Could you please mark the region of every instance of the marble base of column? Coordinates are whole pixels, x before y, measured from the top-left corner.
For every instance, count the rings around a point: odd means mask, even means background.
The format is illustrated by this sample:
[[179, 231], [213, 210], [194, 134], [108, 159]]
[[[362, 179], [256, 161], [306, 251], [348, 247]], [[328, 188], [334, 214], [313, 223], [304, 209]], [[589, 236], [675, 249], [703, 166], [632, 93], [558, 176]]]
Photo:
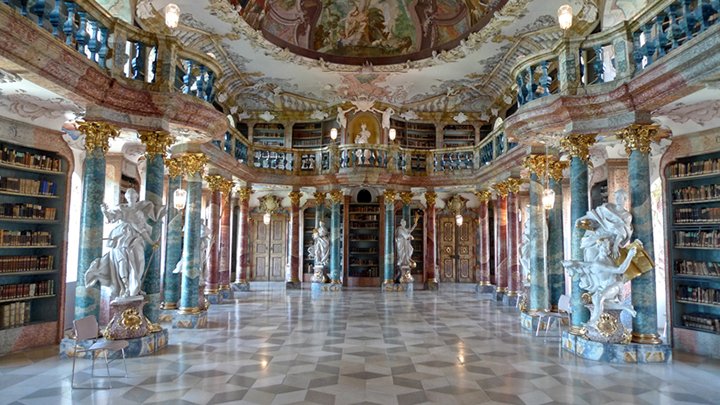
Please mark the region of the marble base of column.
[[286, 281], [286, 290], [297, 290], [302, 289], [302, 283], [299, 281]]
[[510, 291], [503, 295], [502, 302], [504, 306], [508, 306], [513, 307], [517, 306], [519, 298], [520, 298], [519, 293]]
[[227, 285], [221, 285], [219, 289], [219, 292], [222, 298], [223, 303], [228, 303], [234, 299], [234, 295], [232, 290], [229, 284]]
[[427, 290], [435, 290], [435, 291], [439, 289], [439, 284], [436, 278], [434, 278], [427, 280], [424, 284], [424, 288]]
[[497, 287], [496, 290], [496, 301], [502, 302], [504, 297], [507, 293], [508, 292], [507, 287]]
[[219, 290], [215, 290], [214, 292], [205, 292], [205, 297], [209, 303], [214, 305], [218, 305], [223, 303], [222, 296]]
[[158, 320], [161, 323], [165, 323], [172, 322], [173, 319], [176, 312], [177, 312], [177, 308], [173, 309], [162, 309], [161, 307], [159, 315]]
[[538, 328], [538, 324], [540, 323], [540, 329], [544, 331], [546, 326], [546, 317], [541, 323], [540, 320], [540, 315], [536, 313], [527, 313], [521, 312], [520, 316], [521, 328], [524, 332], [531, 332], [534, 336]]
[[495, 299], [497, 294], [497, 286], [493, 285], [488, 282], [481, 282], [476, 285], [476, 293], [484, 295], [488, 295], [493, 299]]
[[196, 308], [181, 308], [173, 314], [172, 325], [173, 328], [191, 329], [199, 329], [207, 327], [207, 311]]
[[231, 284], [231, 286], [232, 290], [238, 292], [245, 292], [250, 291], [250, 283], [246, 280], [239, 280]]

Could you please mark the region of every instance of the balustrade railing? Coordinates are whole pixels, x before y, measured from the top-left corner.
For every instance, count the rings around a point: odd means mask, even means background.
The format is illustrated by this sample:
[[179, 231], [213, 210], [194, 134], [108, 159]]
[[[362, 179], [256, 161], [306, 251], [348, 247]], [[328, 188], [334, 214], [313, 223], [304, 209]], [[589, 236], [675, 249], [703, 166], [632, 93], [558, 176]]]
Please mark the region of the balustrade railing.
[[614, 80], [617, 74], [617, 68], [615, 56], [615, 51], [613, 43], [607, 44], [600, 44], [590, 47], [581, 49], [579, 52], [581, 82], [585, 85], [591, 85], [601, 83], [610, 82]]
[[188, 58], [180, 60], [183, 67], [182, 81], [175, 80], [176, 89], [184, 94], [188, 94], [193, 95], [208, 102], [213, 102], [214, 97], [215, 73], [204, 64]]
[[523, 69], [516, 75], [516, 81], [518, 88], [517, 102], [519, 106], [536, 99], [544, 97], [557, 92], [558, 87], [557, 82], [558, 58], [544, 60]]

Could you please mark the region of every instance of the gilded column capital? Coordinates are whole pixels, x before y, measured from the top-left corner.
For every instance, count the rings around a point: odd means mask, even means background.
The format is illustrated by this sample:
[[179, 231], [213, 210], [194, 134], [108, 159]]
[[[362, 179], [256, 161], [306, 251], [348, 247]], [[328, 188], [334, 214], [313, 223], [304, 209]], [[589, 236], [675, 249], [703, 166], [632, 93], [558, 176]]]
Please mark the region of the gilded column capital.
[[587, 163], [590, 159], [590, 154], [589, 149], [595, 142], [596, 134], [570, 134], [560, 140], [560, 148], [566, 153], [572, 157], [577, 157]]
[[498, 194], [499, 196], [503, 197], [507, 197], [507, 196], [509, 192], [508, 185], [506, 181], [502, 181], [491, 186]]
[[329, 194], [330, 199], [333, 204], [337, 204], [342, 202], [343, 200], [343, 194], [341, 190], [331, 190]]
[[119, 131], [117, 127], [109, 123], [98, 121], [90, 121], [88, 122], [82, 122], [78, 124], [78, 130], [85, 135], [85, 148], [87, 152], [90, 152], [100, 148], [103, 154], [107, 153], [109, 146], [109, 138], [115, 138], [119, 135]]
[[560, 182], [563, 178], [563, 172], [569, 165], [569, 161], [561, 161], [557, 156], [551, 155], [547, 157], [548, 161], [548, 165], [547, 167], [548, 171], [548, 175], [554, 180]]
[[299, 191], [291, 191], [288, 196], [292, 205], [295, 206], [299, 206], [302, 195], [303, 194]]
[[523, 162], [523, 166], [528, 169], [531, 173], [535, 174], [540, 178], [544, 177], [545, 173], [546, 163], [546, 155], [533, 154], [525, 157]]
[[409, 205], [412, 200], [413, 196], [413, 193], [411, 192], [401, 192], [400, 191], [399, 196], [404, 205]]
[[634, 149], [642, 153], [649, 153], [651, 148], [650, 145], [658, 140], [659, 126], [655, 124], [633, 124], [625, 128], [616, 132], [618, 139], [624, 141], [626, 151], [629, 155]]
[[174, 137], [167, 131], [138, 131], [139, 137], [142, 143], [146, 145], [146, 156], [149, 158], [156, 156], [164, 157], [168, 149], [175, 141]]
[[398, 193], [394, 190], [388, 189], [383, 192], [384, 200], [385, 204], [393, 204], [397, 194]]
[[170, 158], [165, 160], [165, 165], [168, 169], [169, 175], [171, 177], [176, 177], [181, 176], [183, 175], [183, 171], [179, 161], [177, 158]]
[[220, 175], [209, 175], [205, 176], [205, 179], [208, 183], [209, 188], [213, 191], [218, 191], [223, 193], [227, 195], [231, 192], [233, 186], [233, 182]]
[[523, 182], [524, 181], [518, 178], [509, 178], [505, 180], [505, 181], [508, 192], [509, 193], [518, 193]]
[[190, 176], [198, 174], [201, 175], [204, 170], [205, 166], [209, 160], [207, 156], [202, 153], [189, 153], [178, 156], [177, 159], [182, 173], [187, 176]]
[[326, 199], [326, 193], [318, 191], [317, 191], [313, 193], [313, 196], [315, 200], [315, 204], [316, 206], [320, 206], [324, 204]]
[[486, 203], [492, 198], [492, 194], [490, 190], [477, 190], [479, 191], [475, 191], [475, 195], [481, 203]]
[[428, 207], [433, 206], [436, 204], [437, 194], [438, 193], [434, 192], [430, 191], [425, 193], [425, 199]]
[[237, 190], [238, 199], [240, 203], [248, 202], [252, 193], [252, 188], [248, 187], [242, 187]]

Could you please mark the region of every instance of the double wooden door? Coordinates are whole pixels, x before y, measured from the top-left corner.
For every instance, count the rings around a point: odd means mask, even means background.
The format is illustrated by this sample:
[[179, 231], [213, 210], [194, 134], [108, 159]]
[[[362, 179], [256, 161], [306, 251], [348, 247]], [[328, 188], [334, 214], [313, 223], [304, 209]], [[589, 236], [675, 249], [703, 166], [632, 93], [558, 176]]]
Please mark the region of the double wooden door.
[[273, 215], [270, 225], [264, 225], [262, 215], [253, 215], [251, 242], [253, 249], [253, 255], [251, 273], [248, 277], [254, 281], [285, 281], [285, 267], [287, 259], [287, 217], [283, 215]]
[[461, 226], [457, 226], [454, 217], [443, 216], [438, 218], [440, 239], [439, 247], [440, 273], [440, 282], [475, 282], [474, 271], [474, 264], [476, 260], [474, 256], [475, 236], [475, 221], [466, 219]]

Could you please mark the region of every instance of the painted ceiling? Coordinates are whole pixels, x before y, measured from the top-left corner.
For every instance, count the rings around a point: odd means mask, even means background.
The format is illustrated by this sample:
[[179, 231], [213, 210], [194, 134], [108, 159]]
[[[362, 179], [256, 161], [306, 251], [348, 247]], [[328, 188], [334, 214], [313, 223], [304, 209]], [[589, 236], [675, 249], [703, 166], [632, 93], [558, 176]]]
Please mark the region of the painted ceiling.
[[[379, 102], [397, 107], [397, 111], [446, 116], [463, 111], [472, 119], [489, 120], [513, 102], [511, 70], [518, 60], [554, 47], [563, 34], [556, 22], [557, 7], [569, 2], [573, 7], [581, 32], [588, 32], [597, 19], [595, 0], [500, 0], [478, 1], [441, 0], [355, 0], [335, 2], [328, 0], [286, 0], [264, 1], [222, 0], [174, 0], [182, 12], [180, 26], [172, 32], [186, 46], [211, 55], [224, 67], [224, 79], [219, 83], [218, 100], [240, 119], [257, 117], [264, 111], [291, 115], [299, 119], [328, 113], [332, 116], [336, 105], [348, 102]], [[159, 16], [170, 0], [144, 0], [137, 3], [136, 15], [142, 26], [149, 30], [163, 30]]]

